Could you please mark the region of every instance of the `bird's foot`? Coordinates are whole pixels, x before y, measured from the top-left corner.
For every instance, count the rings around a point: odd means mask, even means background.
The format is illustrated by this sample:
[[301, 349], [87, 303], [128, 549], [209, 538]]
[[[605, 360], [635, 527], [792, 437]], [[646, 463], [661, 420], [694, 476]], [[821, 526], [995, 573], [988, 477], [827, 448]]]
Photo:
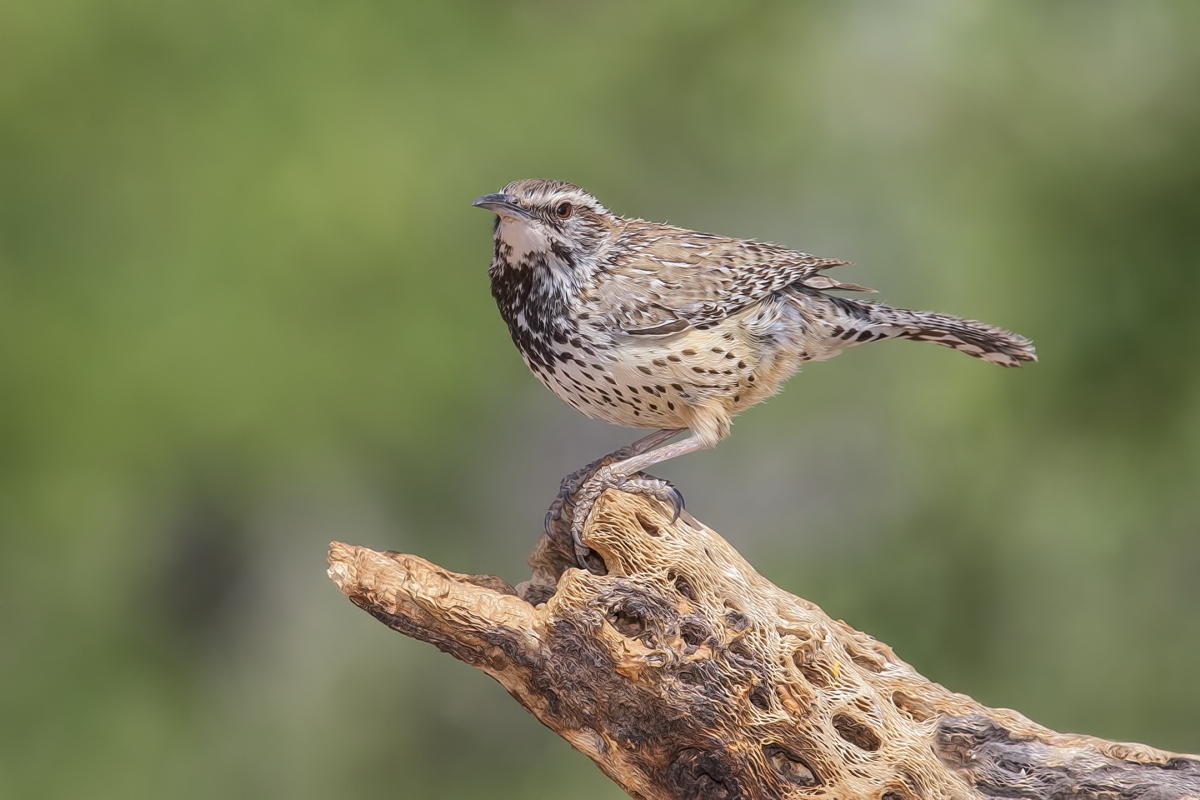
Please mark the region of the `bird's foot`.
[[623, 460], [632, 454], [632, 446], [627, 446], [605, 456], [570, 474], [561, 481], [558, 492], [547, 513], [544, 522], [545, 533], [552, 538], [556, 538], [554, 529], [557, 523], [570, 521], [574, 515], [575, 502], [574, 497], [588, 480], [601, 469]]
[[569, 504], [571, 497], [577, 493], [584, 483], [602, 468], [622, 461], [643, 451], [636, 446], [639, 442], [625, 446], [607, 455], [568, 475], [560, 484], [558, 497], [566, 499]]
[[610, 465], [605, 464], [585, 479], [572, 495], [569, 501], [572, 505], [571, 520], [571, 536], [577, 561], [582, 568], [594, 572], [600, 572], [599, 560], [582, 540], [582, 533], [596, 502], [606, 489], [612, 489], [639, 494], [659, 500], [672, 508], [672, 522], [676, 521], [684, 508], [684, 501], [680, 492], [667, 481], [640, 473], [627, 476], [614, 472]]

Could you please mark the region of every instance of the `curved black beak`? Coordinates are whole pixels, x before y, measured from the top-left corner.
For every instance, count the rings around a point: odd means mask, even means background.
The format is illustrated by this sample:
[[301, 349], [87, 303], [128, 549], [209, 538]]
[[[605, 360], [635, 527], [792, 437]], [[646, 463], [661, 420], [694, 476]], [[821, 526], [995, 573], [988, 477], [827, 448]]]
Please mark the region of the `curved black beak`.
[[500, 193], [493, 193], [480, 196], [471, 205], [493, 211], [494, 213], [526, 219], [530, 218], [530, 213], [519, 205], [516, 198], [511, 195]]

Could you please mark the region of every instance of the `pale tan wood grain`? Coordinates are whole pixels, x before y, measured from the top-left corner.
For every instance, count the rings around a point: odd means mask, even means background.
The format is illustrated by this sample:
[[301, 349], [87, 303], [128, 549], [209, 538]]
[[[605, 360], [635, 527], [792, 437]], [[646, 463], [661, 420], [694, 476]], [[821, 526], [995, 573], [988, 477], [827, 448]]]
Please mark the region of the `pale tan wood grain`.
[[675, 522], [657, 501], [609, 490], [597, 504], [585, 529], [585, 542], [603, 562], [603, 575], [577, 569], [565, 526], [557, 521], [530, 558], [532, 578], [514, 589], [496, 577], [456, 575], [413, 556], [333, 543], [328, 574], [353, 602], [395, 630], [434, 645], [491, 675], [537, 718], [591, 759], [630, 795], [637, 798], [870, 798], [881, 800], [928, 798], [1200, 798], [1200, 758], [1084, 736], [1055, 733], [1010, 710], [989, 708], [922, 677], [883, 643], [825, 615], [818, 607], [777, 587], [757, 573], [723, 538], [685, 513]]

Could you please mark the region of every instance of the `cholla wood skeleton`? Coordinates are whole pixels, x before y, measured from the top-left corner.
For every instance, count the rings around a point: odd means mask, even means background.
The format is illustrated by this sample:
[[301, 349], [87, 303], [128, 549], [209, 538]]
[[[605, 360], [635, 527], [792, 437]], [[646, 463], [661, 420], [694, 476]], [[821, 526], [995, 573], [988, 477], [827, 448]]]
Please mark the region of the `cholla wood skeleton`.
[[724, 539], [685, 513], [675, 520], [670, 506], [644, 496], [608, 489], [597, 502], [584, 529], [584, 542], [603, 562], [595, 573], [578, 568], [569, 526], [557, 512], [530, 560], [532, 578], [514, 589], [496, 577], [453, 574], [415, 556], [333, 543], [328, 574], [353, 602], [394, 630], [429, 643], [493, 676], [530, 712], [592, 760], [632, 797], [659, 800], [682, 798], [859, 798], [898, 800], [946, 798], [1103, 798], [1107, 800], [1200, 798], [1200, 758], [1084, 736], [1055, 733], [1010, 710], [988, 708], [922, 677], [888, 647], [763, 579]]

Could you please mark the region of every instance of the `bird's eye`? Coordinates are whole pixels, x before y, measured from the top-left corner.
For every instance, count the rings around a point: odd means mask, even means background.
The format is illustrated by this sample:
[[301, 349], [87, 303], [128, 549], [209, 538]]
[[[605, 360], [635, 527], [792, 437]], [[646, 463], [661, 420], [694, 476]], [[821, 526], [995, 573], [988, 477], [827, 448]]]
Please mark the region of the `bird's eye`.
[[566, 219], [571, 215], [573, 208], [571, 204], [566, 202], [563, 202], [556, 207], [555, 212], [556, 216], [562, 219]]

